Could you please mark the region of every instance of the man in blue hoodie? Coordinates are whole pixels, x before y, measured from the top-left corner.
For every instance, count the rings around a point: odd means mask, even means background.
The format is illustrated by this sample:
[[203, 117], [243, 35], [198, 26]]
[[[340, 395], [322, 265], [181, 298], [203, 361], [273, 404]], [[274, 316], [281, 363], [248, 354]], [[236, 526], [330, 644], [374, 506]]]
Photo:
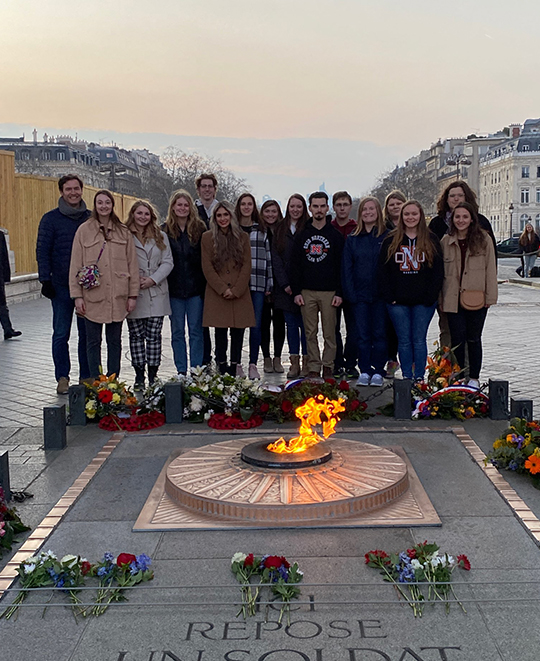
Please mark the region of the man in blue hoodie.
[[[45, 214], [41, 219], [38, 231], [36, 254], [38, 264], [39, 280], [42, 284], [42, 294], [51, 300], [53, 313], [53, 327], [52, 350], [58, 394], [67, 394], [69, 387], [69, 378], [71, 366], [69, 351], [69, 343], [75, 302], [70, 297], [68, 279], [73, 241], [77, 230], [91, 215], [82, 199], [83, 182], [76, 174], [67, 174], [59, 180], [58, 185], [61, 196], [58, 203], [58, 207]], [[86, 336], [84, 319], [77, 317], [78, 335], [78, 352], [80, 379], [86, 379], [90, 377], [86, 349]]]

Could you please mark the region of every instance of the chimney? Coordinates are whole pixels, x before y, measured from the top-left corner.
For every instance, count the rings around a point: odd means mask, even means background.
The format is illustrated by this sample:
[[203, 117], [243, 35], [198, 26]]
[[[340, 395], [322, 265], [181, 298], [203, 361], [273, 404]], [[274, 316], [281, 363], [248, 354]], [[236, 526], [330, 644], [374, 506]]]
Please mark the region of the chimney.
[[518, 138], [520, 137], [521, 129], [521, 125], [519, 124], [510, 124], [509, 126], [511, 139], [512, 138]]
[[33, 133], [32, 131], [33, 136], [33, 140], [34, 144], [38, 144], [37, 131], [34, 127]]

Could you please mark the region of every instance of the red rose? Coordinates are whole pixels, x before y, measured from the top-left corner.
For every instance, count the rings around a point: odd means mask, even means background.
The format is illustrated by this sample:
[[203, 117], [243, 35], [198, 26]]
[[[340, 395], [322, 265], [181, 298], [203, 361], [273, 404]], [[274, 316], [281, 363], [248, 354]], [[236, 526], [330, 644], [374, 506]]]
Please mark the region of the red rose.
[[261, 413], [265, 413], [268, 412], [269, 408], [269, 404], [265, 402], [264, 402], [260, 405], [259, 409]]
[[98, 392], [98, 397], [101, 402], [106, 404], [111, 402], [113, 397], [113, 393], [109, 390], [107, 389], [103, 389]]
[[346, 380], [342, 380], [339, 384], [339, 389], [343, 391], [348, 391], [350, 390], [350, 386], [348, 382]]
[[367, 406], [366, 402], [361, 402], [360, 406], [362, 411], [365, 411], [367, 408]]
[[251, 553], [245, 558], [244, 563], [244, 567], [252, 567], [254, 562], [254, 557], [253, 553]]
[[417, 556], [416, 551], [413, 547], [412, 549], [407, 549], [407, 554], [410, 559], [415, 559]]
[[467, 571], [471, 570], [471, 564], [469, 560], [465, 554], [463, 554], [457, 556], [458, 566], [463, 569]]
[[281, 408], [284, 413], [289, 413], [293, 410], [293, 406], [290, 400], [284, 400], [281, 405]]
[[92, 566], [90, 562], [86, 561], [83, 561], [81, 564], [81, 572], [83, 575], [87, 575], [91, 570]]
[[281, 556], [281, 561], [283, 566], [287, 569], [291, 568], [290, 567], [290, 564], [284, 556]]
[[326, 377], [325, 382], [331, 385], [335, 385], [336, 384], [336, 380], [333, 378], [327, 378]]
[[390, 561], [388, 554], [382, 550], [376, 549], [365, 554], [365, 563], [367, 564], [370, 562], [380, 560], [384, 561], [385, 564], [388, 564]]
[[352, 399], [349, 404], [349, 408], [351, 411], [355, 411], [360, 405], [360, 401], [357, 399]]
[[136, 558], [137, 557], [132, 554], [126, 553], [121, 553], [118, 557], [116, 563], [118, 567], [127, 566], [125, 565], [129, 566], [132, 562], [136, 562]]
[[271, 569], [273, 568], [278, 569], [282, 564], [282, 559], [284, 558], [277, 556], [268, 556], [264, 561], [264, 567], [267, 568]]

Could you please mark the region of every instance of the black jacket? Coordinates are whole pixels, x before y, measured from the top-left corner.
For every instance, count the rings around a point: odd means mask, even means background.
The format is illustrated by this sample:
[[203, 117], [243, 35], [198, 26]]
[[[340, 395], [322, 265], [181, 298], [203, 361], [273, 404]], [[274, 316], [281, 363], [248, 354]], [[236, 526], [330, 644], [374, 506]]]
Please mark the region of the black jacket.
[[201, 239], [194, 245], [190, 243], [187, 231], [180, 232], [178, 239], [173, 238], [166, 230], [166, 226], [162, 226], [163, 231], [167, 233], [169, 239], [173, 258], [174, 266], [168, 277], [169, 296], [173, 298], [187, 299], [196, 296], [203, 296], [205, 290], [206, 282], [203, 274], [201, 262]]
[[395, 303], [408, 306], [421, 305], [429, 306], [436, 302], [442, 287], [444, 275], [444, 264], [440, 242], [435, 235], [431, 233], [431, 237], [436, 249], [435, 256], [431, 268], [427, 263], [416, 258], [414, 254], [416, 239], [411, 240], [406, 237], [402, 245], [403, 250], [398, 250], [394, 256], [388, 260], [387, 256], [388, 248], [392, 241], [392, 236], [387, 237], [382, 244], [379, 259], [379, 292], [382, 298], [388, 303]]
[[342, 296], [341, 277], [341, 265], [344, 242], [342, 235], [331, 224], [328, 218], [325, 225], [321, 230], [316, 229], [311, 221], [301, 233], [295, 236], [292, 253], [291, 270], [291, 286], [294, 296], [300, 294], [302, 289], [318, 291], [335, 291], [337, 296]]
[[9, 283], [11, 279], [11, 273], [9, 261], [9, 256], [5, 237], [4, 232], [0, 230], [0, 286], [2, 286], [6, 283]]

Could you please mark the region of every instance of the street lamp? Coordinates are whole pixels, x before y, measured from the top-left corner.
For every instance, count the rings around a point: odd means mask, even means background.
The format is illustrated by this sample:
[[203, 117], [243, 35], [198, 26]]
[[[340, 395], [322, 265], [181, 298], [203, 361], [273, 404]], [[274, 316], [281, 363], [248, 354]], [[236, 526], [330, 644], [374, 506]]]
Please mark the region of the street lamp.
[[447, 165], [456, 165], [457, 176], [457, 180], [461, 179], [460, 178], [460, 163], [463, 167], [463, 165], [468, 166], [472, 164], [471, 160], [463, 154], [454, 155], [447, 159]]
[[510, 213], [510, 238], [512, 238], [513, 234], [513, 216], [514, 206], [512, 202], [511, 202], [508, 208], [508, 209]]

